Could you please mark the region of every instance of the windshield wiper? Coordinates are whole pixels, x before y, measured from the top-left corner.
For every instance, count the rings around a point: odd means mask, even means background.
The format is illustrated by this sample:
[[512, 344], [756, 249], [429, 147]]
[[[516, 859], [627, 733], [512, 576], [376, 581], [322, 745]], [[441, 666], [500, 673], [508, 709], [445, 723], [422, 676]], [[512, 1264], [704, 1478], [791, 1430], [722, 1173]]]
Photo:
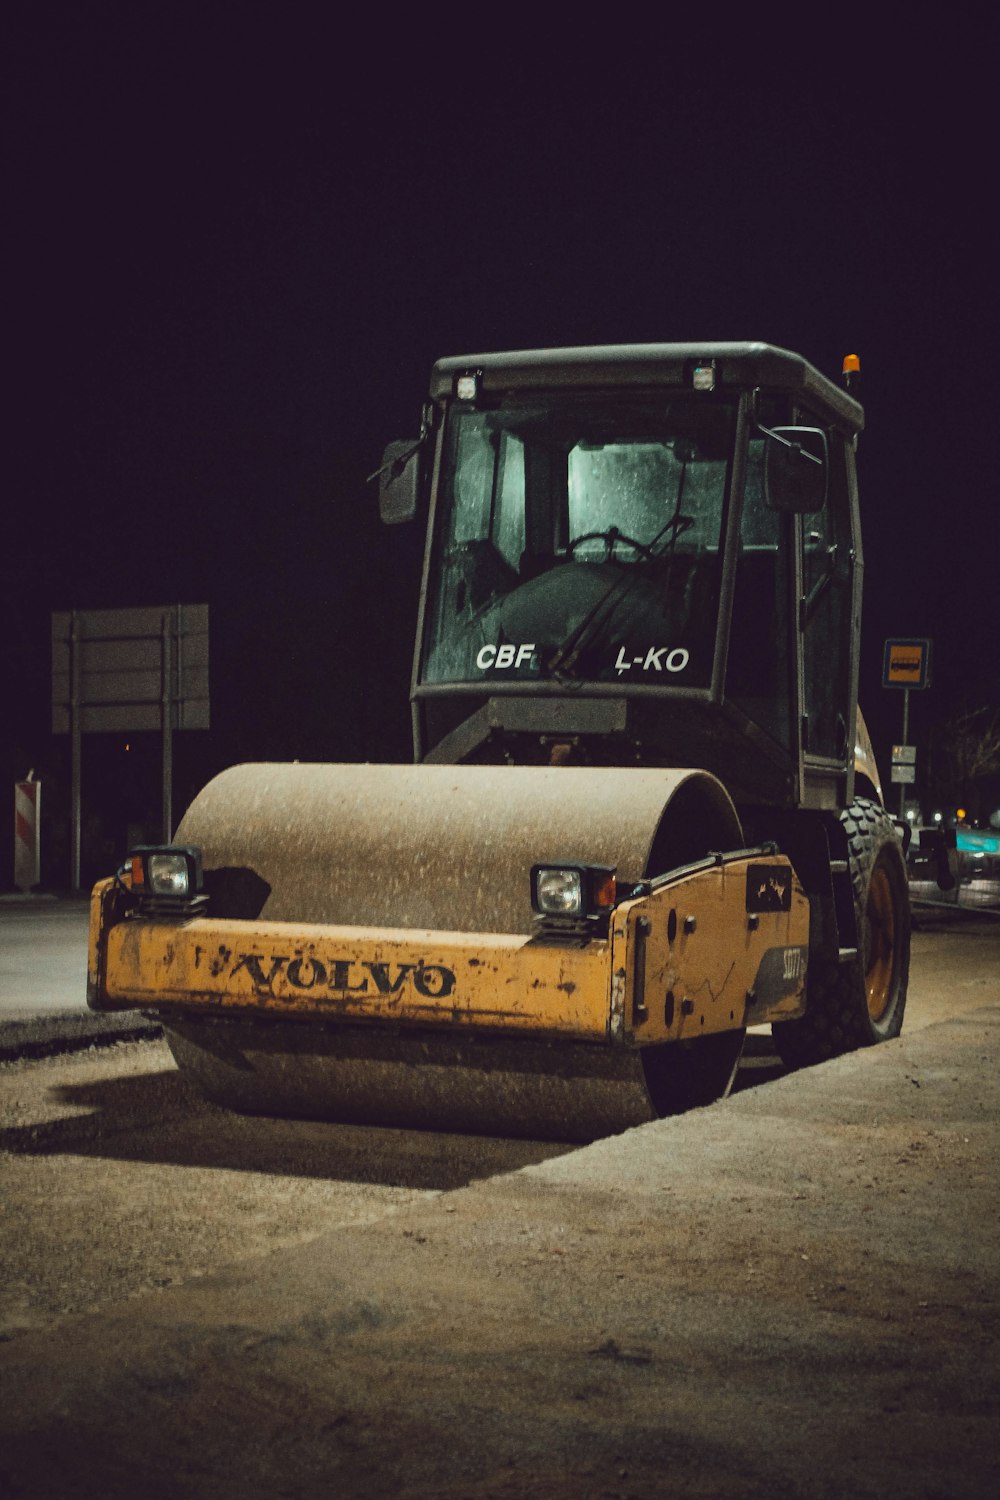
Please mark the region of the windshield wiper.
[[[614, 611], [627, 598], [641, 575], [638, 570], [627, 574], [623, 572], [609, 587], [555, 651], [548, 664], [552, 675], [571, 675], [581, 653], [596, 632], [597, 628], [605, 623], [604, 612], [609, 619]], [[649, 561], [659, 561], [674, 549], [678, 538], [695, 524], [694, 518], [680, 513], [687, 463], [682, 465], [675, 511], [649, 545], [648, 554]]]

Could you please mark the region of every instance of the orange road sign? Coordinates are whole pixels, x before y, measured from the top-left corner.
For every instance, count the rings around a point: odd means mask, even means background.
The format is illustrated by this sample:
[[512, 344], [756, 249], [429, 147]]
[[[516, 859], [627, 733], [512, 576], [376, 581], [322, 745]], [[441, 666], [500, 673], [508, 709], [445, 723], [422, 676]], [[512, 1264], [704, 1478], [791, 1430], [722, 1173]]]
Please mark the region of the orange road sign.
[[929, 639], [890, 639], [885, 642], [883, 672], [883, 686], [910, 689], [923, 689], [929, 686], [931, 643]]

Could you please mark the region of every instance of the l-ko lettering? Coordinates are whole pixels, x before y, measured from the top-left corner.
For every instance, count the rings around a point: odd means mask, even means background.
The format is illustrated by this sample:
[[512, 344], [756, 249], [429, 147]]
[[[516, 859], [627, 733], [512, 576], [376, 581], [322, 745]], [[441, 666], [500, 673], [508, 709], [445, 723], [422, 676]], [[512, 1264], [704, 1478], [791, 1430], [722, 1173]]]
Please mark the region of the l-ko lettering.
[[502, 669], [516, 669], [529, 662], [536, 648], [534, 643], [518, 645], [508, 643], [499, 646], [486, 645], [481, 648], [476, 657], [476, 667], [482, 671], [491, 668]]
[[624, 647], [619, 648], [618, 656], [614, 665], [619, 675], [635, 667], [644, 672], [650, 671], [676, 673], [684, 671], [690, 661], [690, 653], [686, 648], [680, 647], [649, 647], [645, 652], [631, 657], [626, 656]]

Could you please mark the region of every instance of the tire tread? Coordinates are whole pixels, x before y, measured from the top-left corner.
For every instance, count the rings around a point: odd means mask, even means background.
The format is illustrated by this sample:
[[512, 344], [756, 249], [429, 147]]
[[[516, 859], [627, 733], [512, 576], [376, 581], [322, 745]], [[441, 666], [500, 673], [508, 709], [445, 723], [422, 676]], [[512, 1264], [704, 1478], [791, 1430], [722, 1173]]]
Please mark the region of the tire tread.
[[811, 1065], [897, 1035], [902, 1025], [909, 957], [909, 916], [904, 865], [899, 855], [898, 879], [904, 898], [897, 913], [897, 958], [894, 982], [895, 990], [884, 1025], [876, 1028], [869, 1017], [865, 989], [865, 908], [870, 880], [881, 851], [890, 843], [899, 851], [893, 824], [882, 807], [866, 799], [858, 799], [839, 815], [848, 843], [848, 864], [859, 938], [857, 959], [843, 963], [815, 959], [810, 963], [807, 980], [807, 1011], [802, 1018], [773, 1026], [773, 1037], [776, 1050], [786, 1066], [794, 1068]]

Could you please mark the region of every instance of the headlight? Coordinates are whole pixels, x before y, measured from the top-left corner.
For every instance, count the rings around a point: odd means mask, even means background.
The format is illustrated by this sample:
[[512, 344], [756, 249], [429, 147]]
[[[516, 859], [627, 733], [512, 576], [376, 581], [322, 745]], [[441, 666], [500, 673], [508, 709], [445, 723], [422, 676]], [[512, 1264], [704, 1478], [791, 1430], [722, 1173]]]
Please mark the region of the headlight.
[[169, 896], [185, 897], [192, 893], [191, 888], [192, 871], [186, 854], [172, 853], [154, 853], [147, 856], [146, 863], [147, 888], [150, 894]]
[[125, 868], [130, 873], [131, 892], [138, 897], [141, 911], [190, 915], [207, 904], [207, 897], [202, 894], [201, 850], [192, 846], [140, 846], [130, 853]]
[[582, 871], [565, 868], [542, 868], [537, 872], [534, 895], [534, 907], [540, 914], [575, 916], [584, 916], [584, 896]]
[[614, 868], [574, 862], [557, 864], [535, 864], [531, 871], [531, 900], [533, 909], [538, 915], [539, 935], [557, 941], [572, 937], [585, 941], [607, 934], [609, 916], [618, 898]]

